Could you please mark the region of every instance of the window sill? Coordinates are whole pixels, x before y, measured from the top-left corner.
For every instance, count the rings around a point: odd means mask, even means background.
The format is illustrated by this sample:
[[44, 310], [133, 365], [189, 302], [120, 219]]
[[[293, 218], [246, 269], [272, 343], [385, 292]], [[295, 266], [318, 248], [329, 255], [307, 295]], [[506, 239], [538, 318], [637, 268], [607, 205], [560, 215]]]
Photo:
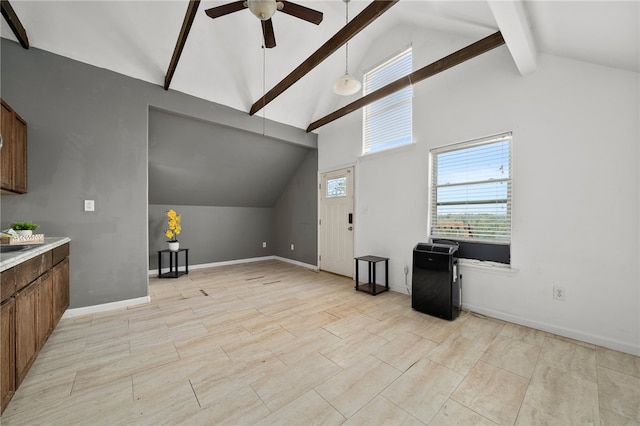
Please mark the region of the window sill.
[[503, 264], [495, 262], [485, 261], [481, 261], [469, 259], [459, 259], [459, 263], [460, 267], [465, 269], [469, 268], [484, 272], [501, 274], [502, 275], [514, 275], [518, 273], [519, 269], [514, 268], [510, 265]]

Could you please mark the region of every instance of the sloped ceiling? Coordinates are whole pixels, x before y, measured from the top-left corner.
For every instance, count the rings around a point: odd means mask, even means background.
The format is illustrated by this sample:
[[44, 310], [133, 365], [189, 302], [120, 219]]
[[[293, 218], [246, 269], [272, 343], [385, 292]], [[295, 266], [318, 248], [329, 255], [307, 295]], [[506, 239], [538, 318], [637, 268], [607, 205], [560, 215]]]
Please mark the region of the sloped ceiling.
[[255, 207], [269, 208], [274, 207], [284, 189], [308, 153], [310, 149], [257, 134], [150, 108], [149, 115], [149, 204], [162, 204], [210, 206]]
[[[277, 47], [263, 51], [259, 20], [245, 10], [213, 20], [205, 15], [204, 9], [221, 5], [227, 1], [202, 0], [170, 88], [247, 112], [253, 103], [309, 56], [345, 24], [345, 4], [339, 0], [298, 0], [302, 4], [324, 12], [324, 22], [316, 26], [282, 13], [273, 16]], [[32, 46], [162, 86], [188, 4], [186, 0], [151, 1], [30, 1], [12, 0], [12, 5], [26, 29]], [[556, 1], [522, 1], [525, 18], [524, 25], [529, 25], [537, 51], [632, 71], [640, 72], [639, 1]], [[362, 55], [371, 48], [374, 42], [396, 26], [409, 25], [479, 39], [500, 29], [486, 0], [458, 1], [401, 0], [349, 43], [350, 72], [359, 76], [364, 66]], [[308, 124], [342, 106], [345, 101], [330, 92], [331, 83], [343, 74], [346, 65], [343, 47], [257, 114], [270, 119], [304, 129]], [[364, 9], [369, 1], [353, 0], [349, 4], [351, 18]], [[16, 40], [3, 20], [1, 36]]]

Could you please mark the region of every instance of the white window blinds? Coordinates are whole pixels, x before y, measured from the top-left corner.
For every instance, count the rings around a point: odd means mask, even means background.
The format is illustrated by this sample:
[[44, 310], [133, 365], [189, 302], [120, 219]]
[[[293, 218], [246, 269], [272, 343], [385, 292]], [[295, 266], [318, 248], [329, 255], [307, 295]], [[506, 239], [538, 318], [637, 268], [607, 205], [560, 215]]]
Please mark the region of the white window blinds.
[[[407, 144], [412, 142], [412, 87], [409, 86], [368, 105], [364, 108], [363, 153], [369, 153], [383, 150]], [[391, 58], [364, 74], [363, 94], [366, 95], [412, 72], [412, 50], [410, 46], [409, 48]]]
[[432, 221], [431, 236], [492, 243], [509, 243], [511, 235], [511, 201], [512, 197], [511, 168], [511, 153], [512, 137], [510, 132], [496, 136], [472, 141], [432, 150]]

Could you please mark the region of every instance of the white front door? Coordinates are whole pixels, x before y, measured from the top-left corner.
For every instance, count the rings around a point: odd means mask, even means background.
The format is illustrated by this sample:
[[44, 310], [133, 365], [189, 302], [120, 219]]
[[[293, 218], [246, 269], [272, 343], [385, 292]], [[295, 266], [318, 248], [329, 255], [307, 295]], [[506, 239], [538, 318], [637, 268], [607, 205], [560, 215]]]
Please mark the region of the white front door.
[[350, 167], [345, 169], [338, 170], [322, 174], [319, 187], [320, 195], [319, 207], [320, 211], [319, 228], [319, 269], [350, 277], [353, 277], [354, 264], [353, 209], [354, 201], [353, 196], [354, 168]]

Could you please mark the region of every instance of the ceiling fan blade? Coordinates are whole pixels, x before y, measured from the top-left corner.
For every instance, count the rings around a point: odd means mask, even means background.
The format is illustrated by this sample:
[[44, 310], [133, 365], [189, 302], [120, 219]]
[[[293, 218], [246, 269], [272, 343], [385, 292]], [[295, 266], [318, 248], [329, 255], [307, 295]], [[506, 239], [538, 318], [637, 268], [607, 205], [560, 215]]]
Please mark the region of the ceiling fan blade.
[[245, 1], [241, 0], [230, 3], [205, 10], [205, 12], [208, 16], [212, 18], [216, 18], [247, 8]]
[[323, 13], [288, 1], [282, 1], [283, 7], [279, 10], [282, 12], [306, 21], [313, 23], [317, 25], [321, 23], [323, 19]]
[[265, 21], [261, 21], [265, 46], [267, 48], [272, 48], [276, 46], [275, 36], [273, 26], [272, 20], [269, 19]]

